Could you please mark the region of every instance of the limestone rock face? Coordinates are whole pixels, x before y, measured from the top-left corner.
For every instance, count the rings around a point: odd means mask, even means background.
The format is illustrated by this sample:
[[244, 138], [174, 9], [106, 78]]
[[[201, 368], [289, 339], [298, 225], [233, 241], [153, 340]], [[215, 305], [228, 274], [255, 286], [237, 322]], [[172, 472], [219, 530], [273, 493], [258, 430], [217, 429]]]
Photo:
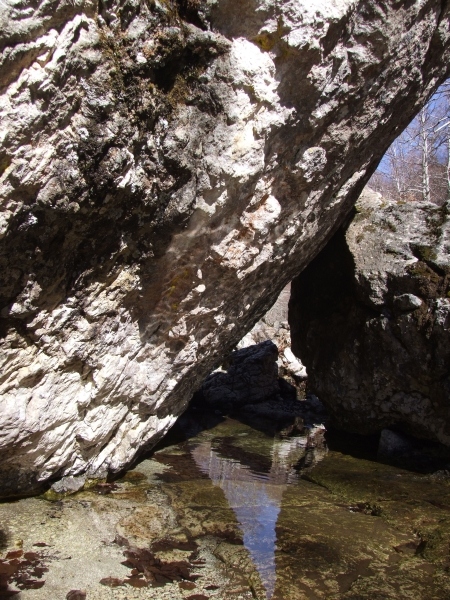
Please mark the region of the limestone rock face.
[[307, 373], [305, 368], [293, 353], [290, 347], [290, 334], [288, 322], [288, 309], [291, 287], [290, 282], [282, 291], [274, 304], [270, 309], [239, 342], [237, 346], [238, 349], [249, 347], [269, 340], [275, 343], [278, 349], [278, 358], [277, 362], [279, 369], [279, 375], [294, 381], [296, 383], [307, 378]]
[[407, 433], [450, 445], [450, 224], [448, 207], [416, 202], [401, 204], [385, 201], [379, 194], [366, 190], [358, 201], [356, 215], [346, 231], [341, 230], [315, 260], [293, 281], [290, 305], [290, 319], [293, 350], [305, 363], [308, 370], [309, 385], [327, 407], [335, 424], [344, 429], [361, 433], [375, 433], [386, 427], [395, 427]]
[[33, 5], [7, 0], [0, 7], [0, 179], [1, 409], [0, 413], [1, 487], [3, 494], [23, 492], [50, 478], [121, 470], [144, 446], [156, 443], [183, 410], [196, 387], [265, 312], [288, 281], [310, 261], [348, 213], [384, 150], [447, 74], [450, 56], [448, 2], [359, 1], [263, 0], [159, 1], [119, 0], [36, 0]]

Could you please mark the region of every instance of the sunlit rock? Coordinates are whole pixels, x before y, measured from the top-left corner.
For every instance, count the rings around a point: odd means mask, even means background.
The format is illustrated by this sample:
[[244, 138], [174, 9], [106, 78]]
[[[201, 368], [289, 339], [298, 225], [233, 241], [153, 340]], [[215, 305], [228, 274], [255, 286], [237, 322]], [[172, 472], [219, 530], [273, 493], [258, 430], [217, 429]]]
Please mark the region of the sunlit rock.
[[292, 353], [289, 327], [288, 322], [288, 306], [290, 295], [291, 286], [290, 282], [282, 291], [274, 304], [270, 309], [238, 343], [237, 348], [239, 349], [251, 346], [269, 340], [276, 344], [279, 352], [277, 361], [279, 369], [279, 376], [286, 376], [296, 383], [307, 378], [306, 368], [296, 356]]
[[35, 3], [32, 7], [8, 0], [1, 3], [0, 206], [1, 421], [0, 426], [2, 495], [26, 492], [51, 479], [87, 472], [89, 478], [120, 470], [165, 434], [202, 380], [269, 308], [285, 285], [311, 260], [341, 223], [387, 147], [448, 72], [450, 61], [448, 8], [437, 0], [421, 3], [363, 1], [315, 2], [294, 0], [239, 3], [221, 0], [206, 3], [67, 0]]

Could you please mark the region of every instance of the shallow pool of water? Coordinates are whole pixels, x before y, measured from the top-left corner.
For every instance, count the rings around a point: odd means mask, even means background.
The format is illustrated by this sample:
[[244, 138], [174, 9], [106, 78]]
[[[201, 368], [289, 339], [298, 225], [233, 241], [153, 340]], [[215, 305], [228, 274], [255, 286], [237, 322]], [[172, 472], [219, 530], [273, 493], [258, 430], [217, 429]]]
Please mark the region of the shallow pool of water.
[[294, 435], [271, 435], [236, 420], [214, 418], [195, 423], [185, 421], [185, 437], [170, 441], [120, 479], [53, 502], [38, 497], [0, 504], [0, 599], [14, 596], [23, 600], [64, 599], [70, 590], [84, 590], [88, 599], [188, 598], [192, 600], [219, 599], [383, 599], [450, 600], [450, 484], [444, 477], [424, 475], [340, 453], [325, 451], [322, 427], [311, 428]]

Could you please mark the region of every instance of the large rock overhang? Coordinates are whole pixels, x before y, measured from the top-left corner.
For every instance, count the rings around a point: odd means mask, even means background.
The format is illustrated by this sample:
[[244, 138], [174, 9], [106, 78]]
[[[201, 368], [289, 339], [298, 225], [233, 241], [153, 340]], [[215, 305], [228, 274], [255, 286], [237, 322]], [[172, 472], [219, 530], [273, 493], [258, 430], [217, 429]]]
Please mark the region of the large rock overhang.
[[166, 432], [203, 378], [269, 307], [283, 287], [315, 256], [345, 218], [387, 147], [450, 71], [449, 3], [440, 1], [259, 1], [191, 3], [102, 2], [58, 0], [38, 4], [33, 11], [8, 2], [1, 7], [1, 187], [0, 248], [2, 365], [0, 431], [2, 494], [22, 493], [49, 479], [69, 474], [119, 471]]

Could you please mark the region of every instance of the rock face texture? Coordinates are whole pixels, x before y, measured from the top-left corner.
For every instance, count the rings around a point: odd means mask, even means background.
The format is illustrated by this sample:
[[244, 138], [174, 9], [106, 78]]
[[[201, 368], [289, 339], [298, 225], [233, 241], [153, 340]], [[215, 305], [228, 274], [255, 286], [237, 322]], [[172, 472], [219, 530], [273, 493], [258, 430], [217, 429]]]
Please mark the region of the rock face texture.
[[277, 363], [278, 353], [277, 347], [272, 341], [268, 340], [258, 344], [238, 350], [231, 355], [230, 364], [227, 370], [213, 373], [207, 377], [202, 386], [201, 391], [206, 403], [214, 407], [218, 403], [228, 404], [230, 407], [263, 402], [280, 393], [278, 378], [278, 367]]
[[333, 422], [341, 428], [361, 433], [375, 433], [386, 427], [394, 427], [406, 433], [450, 445], [450, 230], [449, 207], [417, 202], [402, 204], [385, 201], [379, 194], [366, 190], [356, 204], [356, 215], [347, 230], [338, 232], [329, 244], [293, 283], [290, 305], [290, 319], [293, 351], [306, 363], [311, 388], [328, 408]]
[[0, 7], [0, 141], [1, 402], [0, 433], [2, 494], [19, 493], [53, 477], [121, 470], [145, 445], [156, 443], [185, 407], [194, 389], [265, 312], [288, 281], [308, 263], [334, 232], [360, 193], [384, 150], [448, 73], [450, 61], [449, 5], [448, 1], [338, 0], [331, 2], [256, 0], [230, 1], [48, 0], [28, 4], [7, 0]]
[[291, 288], [290, 282], [282, 291], [274, 304], [270, 309], [239, 342], [237, 346], [238, 349], [249, 347], [269, 340], [275, 343], [278, 349], [278, 358], [277, 362], [279, 369], [279, 375], [287, 378], [297, 383], [307, 378], [307, 373], [305, 368], [291, 350], [290, 334], [288, 322], [288, 310]]

